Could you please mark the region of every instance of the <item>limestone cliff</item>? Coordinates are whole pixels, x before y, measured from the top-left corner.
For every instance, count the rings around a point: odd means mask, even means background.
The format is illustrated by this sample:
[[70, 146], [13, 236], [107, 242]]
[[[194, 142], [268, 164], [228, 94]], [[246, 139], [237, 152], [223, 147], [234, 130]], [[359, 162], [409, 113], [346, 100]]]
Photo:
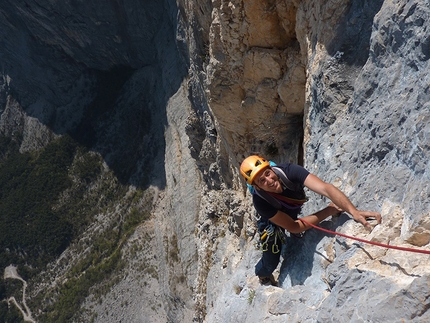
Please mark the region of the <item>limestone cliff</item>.
[[[430, 51], [430, 8], [428, 0], [351, 0], [313, 1], [309, 0], [163, 1], [58, 2], [42, 1], [5, 1], [0, 4], [1, 24], [0, 134], [19, 146], [20, 153], [36, 152], [65, 134], [104, 160], [99, 176], [87, 181], [83, 200], [94, 201], [92, 221], [56, 260], [27, 282], [27, 302], [35, 320], [55, 317], [74, 322], [381, 322], [429, 322], [430, 293], [428, 255], [382, 248], [310, 230], [302, 240], [289, 238], [278, 273], [281, 288], [260, 286], [253, 273], [260, 252], [254, 250], [255, 228], [250, 197], [237, 171], [243, 157], [257, 151], [279, 163], [285, 161], [303, 163], [310, 171], [344, 191], [359, 208], [380, 211], [384, 221], [370, 233], [344, 215], [321, 223], [322, 227], [382, 243], [428, 250], [430, 239], [430, 148], [429, 67]], [[79, 301], [80, 309], [70, 318], [46, 315], [69, 282], [98, 267], [95, 262], [75, 267], [98, 245], [95, 238], [103, 232], [122, 232], [117, 225], [138, 208], [150, 208], [151, 216], [118, 244], [122, 266], [115, 269], [110, 284], [99, 281]], [[328, 203], [312, 193], [303, 213], [311, 213]], [[62, 194], [54, 208], [66, 207], [74, 191], [70, 189]], [[76, 155], [69, 174], [79, 183], [72, 171], [83, 157]], [[0, 163], [10, 155], [1, 154]]]

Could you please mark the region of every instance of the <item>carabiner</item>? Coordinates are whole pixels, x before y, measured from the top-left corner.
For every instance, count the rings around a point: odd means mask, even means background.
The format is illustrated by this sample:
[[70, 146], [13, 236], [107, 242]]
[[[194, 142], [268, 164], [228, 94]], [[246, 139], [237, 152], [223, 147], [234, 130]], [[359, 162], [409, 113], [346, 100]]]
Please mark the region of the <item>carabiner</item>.
[[275, 237], [274, 242], [272, 246], [272, 253], [275, 254], [279, 253], [280, 249], [279, 251], [279, 247], [277, 243], [277, 234], [275, 234]]

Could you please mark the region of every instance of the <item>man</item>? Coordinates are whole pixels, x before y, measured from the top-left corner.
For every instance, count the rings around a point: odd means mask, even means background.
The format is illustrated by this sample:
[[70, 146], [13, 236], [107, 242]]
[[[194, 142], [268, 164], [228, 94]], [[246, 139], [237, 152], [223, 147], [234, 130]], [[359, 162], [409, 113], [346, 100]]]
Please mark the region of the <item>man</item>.
[[[259, 231], [262, 232], [261, 227], [267, 224], [271, 233], [270, 223], [283, 228], [294, 234], [308, 230], [311, 226], [297, 218], [304, 200], [303, 186], [333, 201], [327, 207], [311, 215], [302, 218], [307, 222], [315, 225], [328, 217], [344, 211], [352, 215], [354, 220], [363, 224], [366, 228], [372, 229], [366, 218], [376, 219], [377, 223], [381, 223], [381, 214], [374, 212], [357, 210], [348, 198], [341, 191], [331, 184], [325, 182], [298, 165], [288, 163], [272, 167], [269, 161], [262, 157], [253, 154], [243, 161], [240, 168], [240, 172], [248, 184], [252, 186], [257, 192], [253, 196], [253, 203], [257, 212], [261, 217], [259, 224]], [[262, 284], [270, 283], [276, 285], [272, 274], [278, 264], [280, 258], [279, 254], [274, 254], [269, 246], [256, 266], [255, 271]]]

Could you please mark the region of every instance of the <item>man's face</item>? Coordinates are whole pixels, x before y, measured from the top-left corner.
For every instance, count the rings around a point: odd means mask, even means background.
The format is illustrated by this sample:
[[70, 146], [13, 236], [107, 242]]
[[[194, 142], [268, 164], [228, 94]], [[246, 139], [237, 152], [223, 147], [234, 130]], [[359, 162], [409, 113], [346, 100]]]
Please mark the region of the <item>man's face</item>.
[[271, 168], [266, 168], [259, 174], [257, 174], [257, 176], [254, 182], [258, 187], [258, 188], [268, 192], [278, 193], [282, 193], [282, 187], [278, 177]]

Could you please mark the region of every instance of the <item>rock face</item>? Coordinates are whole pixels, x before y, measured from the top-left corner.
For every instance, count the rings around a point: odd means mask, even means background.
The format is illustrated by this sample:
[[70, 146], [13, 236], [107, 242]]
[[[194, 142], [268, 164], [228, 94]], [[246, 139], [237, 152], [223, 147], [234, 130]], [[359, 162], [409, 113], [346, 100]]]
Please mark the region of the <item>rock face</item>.
[[[353, 236], [392, 244], [418, 247], [428, 245], [428, 206], [429, 186], [428, 167], [429, 146], [427, 141], [429, 109], [425, 95], [429, 86], [425, 72], [428, 67], [426, 55], [426, 28], [423, 22], [429, 14], [427, 2], [338, 1], [320, 3], [301, 1], [296, 6], [296, 35], [306, 67], [305, 126], [304, 146], [305, 152], [305, 165], [310, 171], [340, 187], [360, 208], [380, 210], [385, 221], [369, 235], [358, 226], [342, 218], [326, 222], [323, 226], [345, 232]], [[347, 240], [336, 240], [318, 232], [311, 232], [301, 244], [292, 240], [284, 252], [285, 260], [280, 269], [280, 279], [284, 290], [261, 288], [250, 278], [238, 295], [231, 295], [231, 288], [225, 286], [221, 297], [214, 295], [212, 299], [217, 305], [208, 317], [208, 322], [225, 322], [229, 316], [239, 322], [278, 321], [334, 322], [347, 321], [354, 322], [385, 322], [399, 320], [424, 322], [429, 319], [426, 297], [416, 296], [411, 292], [418, 285], [423, 294], [428, 295], [428, 267], [425, 256], [379, 248], [362, 244], [358, 246]], [[319, 198], [313, 197], [304, 211], [311, 212], [322, 206]], [[400, 307], [396, 306], [399, 295], [406, 295]]]
[[305, 63], [294, 31], [295, 25], [296, 8], [294, 2], [260, 1], [220, 1], [214, 3], [213, 20], [211, 26], [210, 61], [207, 68], [208, 86], [210, 93], [210, 107], [223, 131], [223, 137], [227, 142], [228, 146], [235, 147], [234, 152], [240, 161], [249, 151], [260, 151], [270, 155], [282, 155], [292, 159], [297, 159], [301, 134], [305, 95]]
[[[136, 1], [87, 2], [73, 1], [61, 4], [46, 0], [37, 2], [7, 1], [0, 4], [0, 58], [0, 134], [19, 143], [21, 152], [39, 150], [53, 139], [66, 133], [104, 158], [107, 166], [125, 186], [155, 191], [152, 222], [143, 223], [128, 242], [145, 244], [146, 234], [151, 237], [149, 252], [126, 258], [131, 248], [124, 247], [123, 256], [130, 265], [99, 303], [88, 297], [82, 304], [83, 313], [75, 321], [120, 322], [343, 322], [347, 317], [349, 322], [429, 322], [429, 255], [376, 247], [311, 229], [302, 240], [289, 237], [278, 272], [281, 288], [260, 286], [253, 272], [260, 253], [253, 248], [255, 231], [249, 194], [238, 174], [238, 166], [244, 156], [258, 151], [277, 162], [300, 162], [313, 173], [343, 190], [359, 208], [380, 211], [384, 221], [370, 233], [344, 215], [321, 223], [322, 227], [368, 240], [406, 247], [428, 249], [430, 238], [430, 108], [429, 103], [430, 11], [428, 0], [335, 0], [331, 1], [291, 0]], [[158, 270], [157, 280], [131, 268], [138, 262], [153, 262]], [[326, 205], [327, 201], [312, 193], [303, 213], [311, 213]], [[28, 293], [44, 284], [28, 282]], [[57, 285], [63, 278], [50, 264]], [[155, 300], [146, 295], [156, 289]]]

